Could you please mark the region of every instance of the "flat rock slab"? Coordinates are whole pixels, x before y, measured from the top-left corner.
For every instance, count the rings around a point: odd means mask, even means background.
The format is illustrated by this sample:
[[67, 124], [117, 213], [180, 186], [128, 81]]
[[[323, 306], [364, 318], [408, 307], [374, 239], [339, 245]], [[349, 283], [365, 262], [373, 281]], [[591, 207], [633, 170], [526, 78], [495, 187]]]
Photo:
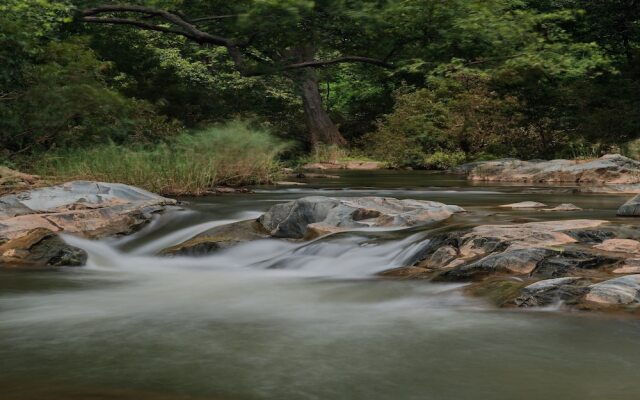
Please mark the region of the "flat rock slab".
[[640, 242], [635, 240], [627, 239], [610, 239], [606, 240], [600, 244], [593, 246], [596, 249], [604, 251], [613, 252], [625, 253], [630, 254], [640, 254]]
[[17, 250], [25, 248], [26, 243], [30, 243], [39, 235], [51, 244], [50, 233], [65, 232], [88, 238], [94, 238], [129, 233], [148, 221], [154, 213], [164, 210], [165, 206], [176, 204], [175, 200], [162, 197], [141, 189], [129, 185], [84, 181], [75, 181], [60, 185], [40, 188], [0, 197], [0, 244], [5, 246], [3, 254], [13, 257], [11, 251], [14, 247]]
[[558, 212], [582, 211], [581, 210], [583, 209], [570, 203], [564, 203], [552, 208], [544, 209], [541, 211]]
[[525, 201], [523, 202], [515, 203], [498, 206], [504, 208], [521, 209], [525, 209], [542, 208], [547, 207], [547, 205], [543, 203], [531, 201]]
[[612, 279], [589, 286], [589, 291], [585, 299], [591, 302], [608, 305], [624, 305], [640, 303], [640, 274], [634, 274]]
[[563, 277], [559, 278], [542, 280], [529, 285], [522, 289], [521, 295], [515, 300], [515, 304], [519, 307], [539, 307], [548, 306], [561, 303], [574, 305], [580, 302], [581, 298], [588, 291], [587, 284], [590, 282], [580, 277]]
[[349, 198], [337, 198], [317, 196], [312, 196], [273, 206], [269, 211], [260, 217], [259, 221], [269, 234], [274, 237], [298, 239], [310, 239], [331, 233], [366, 228], [400, 228], [427, 224], [444, 220], [450, 217], [454, 214], [464, 212], [461, 207], [430, 201], [406, 200], [400, 200], [393, 198], [371, 197]]
[[334, 162], [324, 162], [310, 163], [306, 164], [301, 167], [302, 170], [376, 170], [385, 168], [385, 163], [374, 161], [336, 161]]
[[603, 186], [610, 185], [634, 185], [640, 183], [640, 162], [617, 154], [610, 154], [597, 159], [588, 161], [576, 160], [527, 161], [515, 160], [501, 160], [484, 162], [471, 168], [467, 179], [475, 181], [504, 182], [547, 183], [568, 183]]

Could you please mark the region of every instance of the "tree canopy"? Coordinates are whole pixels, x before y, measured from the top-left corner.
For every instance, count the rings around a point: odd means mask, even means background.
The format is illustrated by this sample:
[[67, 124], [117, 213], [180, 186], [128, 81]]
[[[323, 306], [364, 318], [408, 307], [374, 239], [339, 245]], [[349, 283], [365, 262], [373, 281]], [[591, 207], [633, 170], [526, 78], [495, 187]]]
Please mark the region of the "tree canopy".
[[76, 0], [6, 0], [0, 7], [0, 142], [5, 160], [61, 147], [85, 146], [100, 142], [133, 143], [156, 143], [187, 129], [233, 119], [247, 119], [305, 147], [327, 143], [362, 148], [364, 152], [397, 165], [428, 166], [435, 153], [463, 154], [465, 158], [513, 156], [544, 157], [596, 154], [633, 142], [640, 131], [640, 2], [633, 0], [594, 1], [556, 0], [244, 0], [233, 1], [177, 0], [132, 1]]

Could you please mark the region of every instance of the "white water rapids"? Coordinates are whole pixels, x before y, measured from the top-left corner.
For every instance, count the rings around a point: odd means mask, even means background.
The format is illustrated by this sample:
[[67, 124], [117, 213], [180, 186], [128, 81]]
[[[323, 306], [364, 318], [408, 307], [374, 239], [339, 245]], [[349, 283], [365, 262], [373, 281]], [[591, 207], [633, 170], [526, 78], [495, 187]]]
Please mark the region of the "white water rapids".
[[[240, 219], [255, 218], [263, 208], [283, 199], [278, 193], [233, 198], [228, 205], [215, 198], [192, 204], [186, 212], [163, 216], [136, 235], [115, 240], [89, 241], [72, 237], [65, 239], [90, 253], [87, 267], [25, 273], [7, 272], [0, 277], [0, 399], [230, 399], [433, 400], [636, 399], [640, 397], [640, 323], [631, 319], [575, 316], [550, 312], [516, 312], [495, 309], [482, 300], [464, 297], [459, 285], [382, 279], [376, 273], [406, 264], [425, 244], [432, 229], [389, 232], [348, 232], [305, 243], [265, 240], [242, 244], [204, 257], [159, 257], [156, 252], [212, 227]], [[493, 190], [469, 195], [469, 202], [490, 202]], [[221, 209], [219, 214], [206, 214], [211, 209]], [[460, 200], [459, 192], [446, 194]], [[447, 203], [468, 206], [450, 199]]]

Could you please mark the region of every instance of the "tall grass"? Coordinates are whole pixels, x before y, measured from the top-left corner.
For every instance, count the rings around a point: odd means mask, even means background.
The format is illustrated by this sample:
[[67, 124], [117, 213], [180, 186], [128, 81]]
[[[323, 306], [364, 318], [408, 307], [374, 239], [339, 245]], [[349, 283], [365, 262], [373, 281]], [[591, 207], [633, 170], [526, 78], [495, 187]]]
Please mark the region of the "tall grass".
[[246, 124], [238, 122], [228, 125], [212, 128], [192, 134], [184, 134], [167, 143], [149, 147], [128, 147], [112, 144], [86, 149], [79, 149], [49, 152], [34, 167], [36, 173], [56, 179], [83, 179], [124, 183], [144, 188], [157, 193], [176, 195], [200, 195], [217, 185], [238, 185], [263, 183], [271, 180], [278, 167], [277, 156], [287, 148], [287, 144], [276, 139], [267, 132], [249, 128]]

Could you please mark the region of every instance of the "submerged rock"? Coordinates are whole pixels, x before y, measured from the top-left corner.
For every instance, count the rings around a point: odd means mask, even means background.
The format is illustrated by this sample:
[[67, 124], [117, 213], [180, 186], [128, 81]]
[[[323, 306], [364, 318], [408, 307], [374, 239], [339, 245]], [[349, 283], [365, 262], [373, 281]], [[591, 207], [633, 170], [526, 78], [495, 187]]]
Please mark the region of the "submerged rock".
[[[509, 182], [546, 183], [572, 183], [594, 185], [635, 185], [640, 183], [640, 162], [617, 154], [610, 154], [597, 159], [588, 161], [572, 160], [532, 161], [508, 160], [489, 161], [473, 167], [468, 175], [468, 179], [475, 181]], [[640, 184], [637, 190], [640, 191]]]
[[266, 213], [260, 217], [259, 221], [271, 236], [283, 238], [303, 239], [311, 239], [325, 234], [362, 228], [380, 227], [391, 228], [398, 228], [421, 225], [445, 220], [454, 214], [464, 212], [462, 208], [437, 202], [412, 200], [400, 200], [392, 198], [372, 197], [350, 198], [337, 198], [314, 196], [299, 199], [286, 203], [275, 205]]
[[570, 203], [564, 203], [555, 207], [547, 209], [543, 209], [543, 211], [554, 212], [563, 212], [576, 211], [580, 211], [583, 209]]
[[617, 216], [623, 216], [636, 217], [640, 216], [640, 195], [638, 195], [628, 201], [619, 208], [617, 212]]
[[55, 233], [43, 228], [37, 228], [26, 232], [5, 242], [0, 245], [0, 265], [4, 266], [21, 267], [27, 266], [34, 267], [57, 266], [75, 266], [84, 265], [87, 259], [87, 254], [81, 249], [68, 245], [58, 236]]
[[547, 205], [543, 203], [531, 201], [526, 201], [522, 202], [503, 205], [502, 205], [498, 207], [506, 208], [519, 209], [523, 209], [542, 208], [547, 207]]
[[266, 231], [258, 221], [252, 220], [248, 220], [212, 228], [182, 243], [163, 250], [161, 253], [167, 255], [198, 255], [207, 254], [217, 250], [227, 248], [240, 243], [255, 240], [264, 239], [270, 237]]
[[597, 284], [591, 285], [585, 299], [591, 302], [608, 305], [622, 305], [635, 304], [640, 302], [640, 274], [634, 274], [608, 280]]

